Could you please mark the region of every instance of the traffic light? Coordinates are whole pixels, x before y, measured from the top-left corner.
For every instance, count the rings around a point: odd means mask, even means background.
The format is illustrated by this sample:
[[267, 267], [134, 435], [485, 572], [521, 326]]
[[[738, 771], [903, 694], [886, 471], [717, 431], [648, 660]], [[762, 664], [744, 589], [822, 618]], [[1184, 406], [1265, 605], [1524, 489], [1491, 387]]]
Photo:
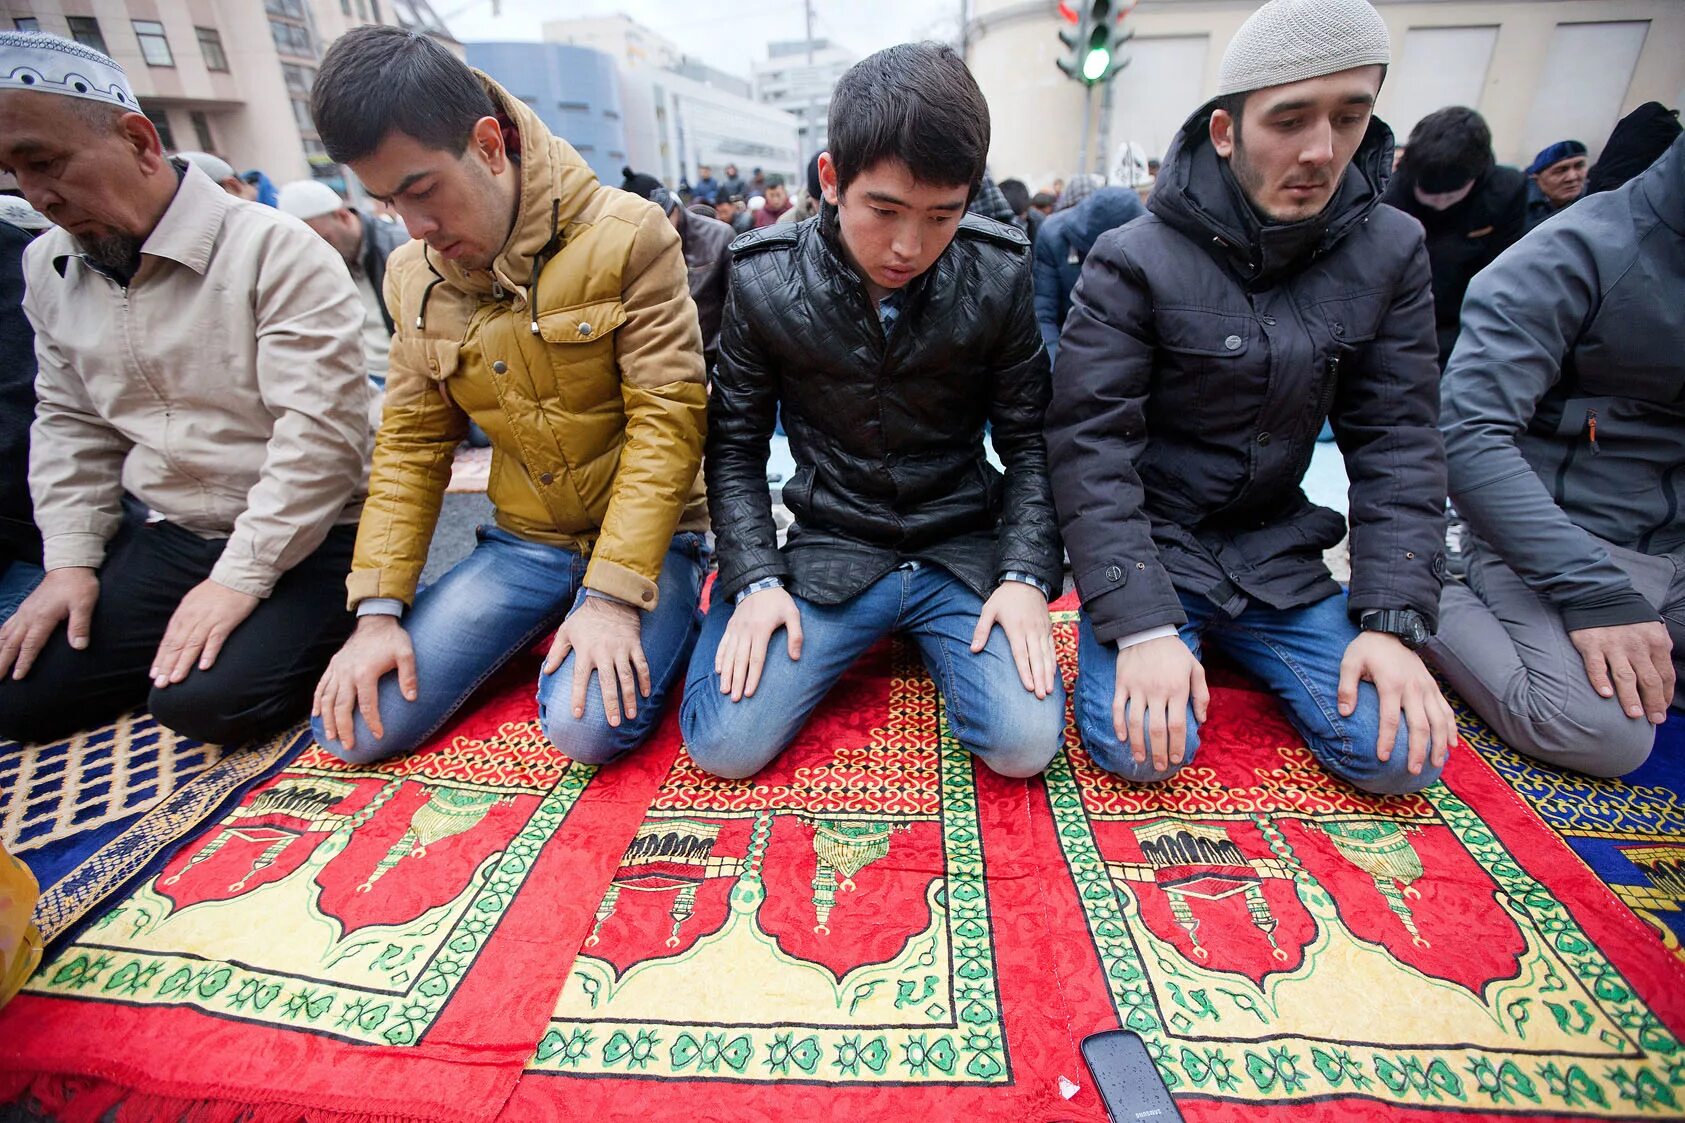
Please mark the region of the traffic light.
[[1060, 40], [1068, 48], [1069, 57], [1058, 60], [1059, 67], [1067, 76], [1091, 86], [1108, 81], [1127, 64], [1128, 59], [1119, 57], [1119, 47], [1133, 36], [1133, 31], [1121, 28], [1120, 23], [1134, 3], [1115, 0], [1079, 0], [1081, 9], [1072, 9], [1068, 0], [1059, 0], [1058, 11], [1061, 19], [1070, 26], [1059, 31]]

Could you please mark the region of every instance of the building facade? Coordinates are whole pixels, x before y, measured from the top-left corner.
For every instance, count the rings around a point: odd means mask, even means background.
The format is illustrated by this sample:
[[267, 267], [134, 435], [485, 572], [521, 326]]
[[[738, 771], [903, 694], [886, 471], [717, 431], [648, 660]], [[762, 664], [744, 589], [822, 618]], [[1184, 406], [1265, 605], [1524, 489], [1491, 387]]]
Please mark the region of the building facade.
[[858, 60], [851, 53], [826, 39], [769, 42], [767, 61], [752, 65], [752, 78], [756, 98], [763, 103], [789, 112], [797, 119], [801, 139], [799, 163], [804, 166], [813, 154], [823, 151], [827, 144], [828, 111], [832, 92], [841, 76]]
[[[1393, 58], [1376, 110], [1402, 142], [1420, 117], [1447, 105], [1467, 105], [1480, 111], [1491, 126], [1499, 162], [1525, 166], [1538, 150], [1559, 139], [1580, 139], [1596, 157], [1618, 117], [1649, 100], [1677, 107], [1685, 100], [1685, 2], [1664, 0], [1375, 0], [1392, 36]], [[1084, 112], [1084, 89], [1058, 71], [1060, 23], [1052, 0], [974, 0], [976, 14], [967, 29], [967, 58], [991, 107], [994, 141], [990, 162], [997, 175], [1016, 175], [1038, 185], [1076, 172]], [[1186, 117], [1214, 94], [1223, 49], [1256, 4], [1253, 0], [1140, 0], [1125, 22], [1136, 34], [1122, 51], [1130, 62], [1114, 80], [1094, 94], [1087, 148], [1089, 170], [1107, 170], [1119, 144], [1132, 140], [1159, 157]]]
[[153, 0], [0, 0], [0, 27], [44, 31], [71, 38], [107, 53], [125, 68], [144, 113], [152, 120], [167, 151], [204, 150], [224, 157], [238, 170], [261, 169], [276, 183], [316, 175], [344, 191], [345, 173], [328, 158], [309, 116], [309, 95], [321, 54], [344, 31], [361, 23], [387, 23], [421, 30], [460, 51], [425, 0], [195, 0], [168, 4]]
[[616, 60], [600, 50], [552, 42], [475, 42], [467, 45], [467, 62], [497, 80], [505, 89], [528, 104], [553, 133], [569, 141], [602, 181], [618, 187], [628, 154]]

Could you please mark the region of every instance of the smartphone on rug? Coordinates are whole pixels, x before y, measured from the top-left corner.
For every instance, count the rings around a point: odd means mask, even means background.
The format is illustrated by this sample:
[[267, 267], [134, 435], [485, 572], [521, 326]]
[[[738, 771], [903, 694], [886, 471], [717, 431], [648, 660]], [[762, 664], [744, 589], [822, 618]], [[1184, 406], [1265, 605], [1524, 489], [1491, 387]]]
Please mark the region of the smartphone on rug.
[[1110, 1118], [1115, 1123], [1183, 1123], [1183, 1118], [1150, 1056], [1143, 1040], [1135, 1033], [1120, 1029], [1091, 1034], [1081, 1042], [1081, 1052], [1094, 1079]]

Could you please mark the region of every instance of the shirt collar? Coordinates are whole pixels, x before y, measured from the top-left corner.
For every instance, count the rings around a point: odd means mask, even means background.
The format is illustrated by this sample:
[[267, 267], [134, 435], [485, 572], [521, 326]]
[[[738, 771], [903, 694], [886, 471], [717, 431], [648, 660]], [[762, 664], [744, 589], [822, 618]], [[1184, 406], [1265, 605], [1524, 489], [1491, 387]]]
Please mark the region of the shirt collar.
[[208, 269], [217, 236], [227, 211], [233, 204], [233, 198], [197, 167], [189, 166], [182, 178], [174, 199], [142, 246], [142, 254], [173, 260], [201, 274]]
[[[186, 168], [181, 173], [177, 192], [156, 226], [141, 247], [141, 254], [173, 260], [201, 274], [208, 269], [216, 238], [226, 213], [233, 201], [232, 197], [198, 168], [178, 160], [171, 160], [178, 168]], [[55, 256], [52, 262], [55, 270], [62, 278], [68, 259], [83, 256], [71, 250]]]

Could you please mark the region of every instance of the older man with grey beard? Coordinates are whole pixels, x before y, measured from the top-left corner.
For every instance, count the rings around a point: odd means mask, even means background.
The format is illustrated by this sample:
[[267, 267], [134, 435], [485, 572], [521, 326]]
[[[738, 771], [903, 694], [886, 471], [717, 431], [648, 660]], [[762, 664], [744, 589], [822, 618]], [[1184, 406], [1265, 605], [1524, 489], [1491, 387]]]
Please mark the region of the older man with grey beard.
[[54, 740], [143, 704], [166, 726], [196, 739], [227, 743], [274, 732], [306, 716], [315, 680], [353, 624], [342, 603], [371, 446], [356, 290], [334, 251], [297, 220], [228, 195], [199, 170], [167, 157], [117, 63], [86, 46], [45, 34], [0, 33], [0, 169], [13, 174], [27, 199], [58, 226], [28, 247], [25, 309], [36, 335], [39, 404], [32, 432], [29, 478], [47, 577], [0, 630], [0, 737], [29, 741]]

